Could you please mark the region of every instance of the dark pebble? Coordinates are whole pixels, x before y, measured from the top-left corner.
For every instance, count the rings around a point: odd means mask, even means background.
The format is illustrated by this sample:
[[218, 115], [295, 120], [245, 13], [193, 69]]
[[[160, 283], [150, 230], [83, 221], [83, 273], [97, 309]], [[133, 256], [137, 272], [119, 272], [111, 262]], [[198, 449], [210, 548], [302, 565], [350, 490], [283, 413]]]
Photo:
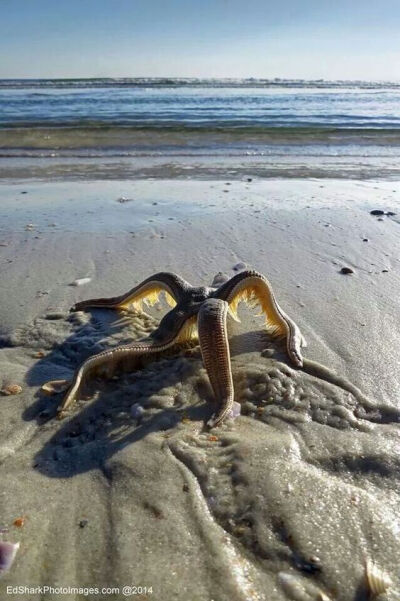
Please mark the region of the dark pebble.
[[247, 178], [248, 183], [249, 182], [252, 182], [252, 178]]
[[369, 239], [367, 238], [363, 238], [363, 242], [369, 242]]
[[388, 273], [389, 270], [388, 269], [384, 269], [383, 268], [382, 273]]
[[189, 492], [189, 485], [185, 483], [182, 488], [183, 492]]
[[386, 215], [387, 216], [395, 216], [396, 214], [395, 212], [391, 211], [385, 211], [376, 209], [376, 210], [369, 211], [371, 215], [380, 216]]
[[79, 527], [82, 528], [86, 527], [88, 523], [88, 519], [83, 519], [79, 521]]
[[313, 574], [321, 571], [322, 569], [320, 563], [319, 558], [311, 558], [308, 560], [298, 557], [295, 561], [297, 568], [304, 572], [309, 574]]
[[348, 267], [343, 267], [342, 269], [341, 267], [340, 273], [343, 274], [353, 274], [354, 272], [354, 270]]

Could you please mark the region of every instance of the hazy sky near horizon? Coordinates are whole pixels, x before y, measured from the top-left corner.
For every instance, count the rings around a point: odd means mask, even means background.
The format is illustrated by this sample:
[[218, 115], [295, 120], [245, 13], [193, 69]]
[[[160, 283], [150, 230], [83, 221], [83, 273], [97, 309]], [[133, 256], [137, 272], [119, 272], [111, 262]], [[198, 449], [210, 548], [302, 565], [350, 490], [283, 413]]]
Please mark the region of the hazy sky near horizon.
[[259, 77], [400, 80], [400, 4], [399, 0], [263, 0], [72, 0], [57, 2], [51, 0], [0, 0], [0, 78], [119, 77], [151, 76], [156, 77]]

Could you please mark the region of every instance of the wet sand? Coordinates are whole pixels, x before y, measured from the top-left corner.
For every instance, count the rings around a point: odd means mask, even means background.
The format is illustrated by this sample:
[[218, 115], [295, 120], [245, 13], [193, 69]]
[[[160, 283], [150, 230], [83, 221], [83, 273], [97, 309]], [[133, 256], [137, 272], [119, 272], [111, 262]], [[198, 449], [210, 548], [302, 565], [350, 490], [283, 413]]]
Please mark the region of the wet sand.
[[[398, 348], [400, 248], [398, 244], [400, 183], [370, 182], [323, 180], [257, 180], [247, 177], [242, 180], [33, 183], [1, 184], [0, 266], [2, 277], [0, 296], [0, 385], [21, 384], [22, 394], [0, 397], [2, 412], [0, 446], [0, 525], [9, 529], [4, 539], [22, 542], [13, 567], [0, 581], [0, 591], [9, 585], [110, 586], [140, 585], [154, 590], [141, 598], [204, 601], [366, 599], [365, 561], [372, 561], [392, 579], [385, 598], [399, 598], [399, 403]], [[305, 369], [293, 369], [281, 347], [267, 338], [254, 311], [242, 310], [242, 324], [229, 324], [236, 400], [242, 404], [242, 416], [211, 432], [203, 432], [203, 423], [212, 413], [212, 396], [198, 348], [145, 366], [139, 371], [110, 382], [93, 382], [88, 399], [79, 402], [68, 420], [54, 420], [54, 411], [62, 395], [46, 396], [39, 387], [48, 380], [70, 377], [77, 365], [93, 352], [148, 335], [166, 309], [163, 305], [146, 316], [134, 313], [125, 324], [111, 311], [69, 314], [68, 308], [81, 299], [122, 293], [155, 271], [175, 271], [194, 284], [209, 285], [218, 270], [231, 275], [241, 262], [267, 275], [284, 310], [298, 323], [307, 341]], [[370, 216], [372, 209], [399, 212], [392, 216]], [[131, 408], [139, 402], [144, 415], [138, 420]], [[121, 595], [98, 595], [85, 598], [121, 599]], [[23, 527], [13, 526], [15, 518], [26, 517]], [[74, 600], [85, 597], [72, 593], [62, 598]], [[349, 276], [340, 273], [343, 266], [354, 270]]]

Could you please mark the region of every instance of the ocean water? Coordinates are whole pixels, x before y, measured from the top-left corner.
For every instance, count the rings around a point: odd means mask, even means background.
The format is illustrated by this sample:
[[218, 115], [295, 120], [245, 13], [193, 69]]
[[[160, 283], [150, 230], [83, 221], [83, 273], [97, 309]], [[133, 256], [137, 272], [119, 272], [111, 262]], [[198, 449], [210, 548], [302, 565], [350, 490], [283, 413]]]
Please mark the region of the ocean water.
[[308, 157], [308, 161], [348, 157], [360, 167], [375, 161], [374, 170], [379, 173], [379, 160], [386, 162], [391, 173], [396, 172], [400, 151], [400, 84], [380, 82], [334, 82], [289, 80], [208, 80], [178, 79], [158, 80], [142, 78], [138, 79], [50, 80], [0, 80], [0, 158], [61, 158], [70, 159], [149, 157], [203, 157], [207, 160], [217, 157], [251, 157], [274, 166], [278, 157], [299, 163], [299, 157]]

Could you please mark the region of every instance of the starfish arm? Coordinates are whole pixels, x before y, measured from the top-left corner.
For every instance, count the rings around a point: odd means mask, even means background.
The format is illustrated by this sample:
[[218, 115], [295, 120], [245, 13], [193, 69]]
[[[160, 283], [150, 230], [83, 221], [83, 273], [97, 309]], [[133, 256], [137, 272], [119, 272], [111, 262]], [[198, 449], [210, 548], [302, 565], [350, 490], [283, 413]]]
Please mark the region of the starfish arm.
[[234, 395], [229, 346], [227, 333], [226, 322], [228, 307], [228, 303], [222, 300], [214, 298], [210, 298], [204, 302], [199, 311], [198, 316], [198, 332], [201, 351], [204, 365], [207, 371], [214, 394], [219, 407], [218, 411], [208, 423], [211, 426], [217, 426], [227, 417], [233, 407]]
[[144, 355], [155, 355], [184, 342], [191, 339], [192, 333], [191, 320], [185, 315], [180, 315], [173, 309], [163, 320], [168, 326], [162, 330], [158, 329], [153, 332], [149, 338], [126, 345], [119, 346], [102, 352], [90, 357], [76, 370], [67, 392], [57, 412], [59, 418], [64, 417], [66, 412], [73, 404], [83, 383], [95, 372], [101, 372], [111, 376], [114, 372], [117, 366], [122, 366], [125, 372], [134, 370], [139, 359]]
[[191, 289], [191, 285], [178, 275], [168, 272], [160, 272], [148, 278], [124, 294], [115, 297], [91, 299], [79, 302], [71, 309], [75, 311], [85, 310], [89, 307], [114, 308], [123, 308], [132, 304], [140, 307], [142, 301], [147, 299], [150, 304], [154, 304], [157, 300], [160, 293], [165, 291], [169, 305], [173, 305], [179, 302], [182, 298], [187, 290]]
[[246, 300], [251, 302], [256, 301], [261, 305], [263, 313], [266, 315], [266, 325], [271, 334], [280, 337], [285, 337], [287, 350], [290, 359], [297, 366], [302, 367], [303, 361], [301, 347], [306, 346], [306, 342], [298, 326], [283, 310], [278, 303], [275, 296], [270, 283], [264, 276], [255, 271], [248, 270], [239, 273], [233, 277], [227, 282], [221, 285], [215, 293], [214, 296], [225, 301], [229, 304], [232, 311], [235, 315], [238, 303], [242, 300]]

